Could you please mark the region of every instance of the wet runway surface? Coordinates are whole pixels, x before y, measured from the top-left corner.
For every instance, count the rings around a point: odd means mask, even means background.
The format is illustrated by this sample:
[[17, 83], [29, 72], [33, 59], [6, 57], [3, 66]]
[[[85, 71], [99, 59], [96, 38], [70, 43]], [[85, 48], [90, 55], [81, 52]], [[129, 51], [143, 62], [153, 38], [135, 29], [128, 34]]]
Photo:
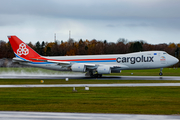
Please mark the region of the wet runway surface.
[[[1, 74], [0, 79], [42, 79], [67, 79], [65, 78], [72, 79], [82, 79], [86, 80], [90, 79], [99, 80], [180, 80], [180, 78], [178, 75], [177, 77], [173, 76], [138, 76], [105, 76], [101, 78], [95, 78], [85, 77], [82, 75], [76, 75], [72, 76], [64, 75], [53, 75], [49, 76], [43, 75], [44, 76], [34, 75], [27, 76], [17, 75], [10, 76], [8, 75], [2, 75]], [[32, 85], [28, 84], [24, 85], [0, 85], [0, 88], [15, 87], [87, 87], [85, 86], [92, 87], [133, 87], [150, 86], [180, 86], [180, 83], [129, 83], [127, 84], [42, 84]]]
[[120, 120], [118, 119], [127, 120], [162, 120], [180, 120], [180, 116], [178, 115], [146, 115], [128, 114], [102, 114], [84, 113], [67, 113], [49, 112], [22, 112], [4, 111], [0, 111], [0, 120]]
[[86, 77], [82, 75], [42, 75], [44, 76], [36, 75], [27, 75], [29, 76], [25, 75], [24, 76], [22, 75], [2, 75], [1, 74], [0, 79], [67, 79], [65, 78], [74, 79], [91, 79], [106, 80], [180, 80], [180, 78], [178, 75], [177, 77], [173, 76], [104, 76], [101, 78], [94, 78]]
[[50, 84], [38, 85], [40, 84], [36, 85], [27, 85], [29, 84], [25, 85], [0, 85], [0, 88], [9, 88], [22, 87], [26, 88], [26, 87], [30, 88], [28, 87], [138, 87], [153, 86], [180, 86], [180, 83], [133, 83], [133, 84], [131, 83], [129, 84]]

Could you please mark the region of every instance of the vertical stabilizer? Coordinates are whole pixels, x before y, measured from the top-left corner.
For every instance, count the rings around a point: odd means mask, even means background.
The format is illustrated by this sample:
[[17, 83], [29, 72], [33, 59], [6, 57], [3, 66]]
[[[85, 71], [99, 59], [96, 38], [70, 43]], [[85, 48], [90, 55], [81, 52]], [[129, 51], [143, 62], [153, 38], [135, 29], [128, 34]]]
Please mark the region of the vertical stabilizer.
[[24, 59], [27, 60], [31, 60], [31, 58], [36, 58], [41, 57], [40, 55], [27, 45], [17, 37], [15, 36], [8, 36], [8, 38], [12, 47], [13, 50], [16, 56], [16, 57], [20, 58], [24, 60]]

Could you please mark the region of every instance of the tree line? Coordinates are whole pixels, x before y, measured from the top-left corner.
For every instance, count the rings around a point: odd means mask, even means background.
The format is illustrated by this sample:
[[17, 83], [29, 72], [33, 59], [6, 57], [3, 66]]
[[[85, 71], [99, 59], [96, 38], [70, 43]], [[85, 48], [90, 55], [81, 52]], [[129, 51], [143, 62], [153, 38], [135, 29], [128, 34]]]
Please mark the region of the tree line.
[[[39, 41], [34, 44], [30, 42], [27, 44], [38, 53], [43, 56], [61, 56], [80, 55], [92, 55], [111, 54], [122, 54], [134, 52], [145, 51], [152, 51], [154, 50], [165, 51], [171, 55], [176, 57], [176, 58], [180, 59], [180, 43], [176, 44], [175, 43], [171, 43], [167, 44], [168, 43], [158, 44], [150, 44], [142, 40], [135, 41], [131, 42], [126, 39], [122, 38], [119, 38], [116, 43], [114, 42], [109, 42], [106, 40], [103, 41], [94, 39], [92, 40], [84, 40], [80, 39], [79, 41], [75, 41], [74, 39], [69, 39], [68, 41], [64, 42], [63, 41], [59, 42], [58, 40], [54, 42], [44, 42], [44, 41], [40, 43]], [[6, 42], [2, 40], [0, 40], [0, 58], [11, 58], [15, 57], [13, 51], [9, 42]]]

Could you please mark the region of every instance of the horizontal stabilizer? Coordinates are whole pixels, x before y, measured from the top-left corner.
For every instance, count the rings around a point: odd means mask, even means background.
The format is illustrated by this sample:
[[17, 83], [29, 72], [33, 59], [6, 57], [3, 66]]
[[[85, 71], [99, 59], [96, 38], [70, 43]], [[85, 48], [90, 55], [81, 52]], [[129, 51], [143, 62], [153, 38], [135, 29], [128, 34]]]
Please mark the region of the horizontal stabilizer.
[[13, 62], [31, 62], [27, 60], [26, 61], [21, 59], [17, 57], [15, 57], [14, 59], [13, 57]]

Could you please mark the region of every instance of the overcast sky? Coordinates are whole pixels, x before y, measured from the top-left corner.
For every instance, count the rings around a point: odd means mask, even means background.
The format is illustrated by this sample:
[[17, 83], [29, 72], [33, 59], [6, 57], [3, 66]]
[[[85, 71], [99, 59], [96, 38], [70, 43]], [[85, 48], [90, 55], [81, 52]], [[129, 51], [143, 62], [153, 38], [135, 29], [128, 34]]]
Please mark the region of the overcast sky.
[[67, 41], [69, 37], [69, 29], [71, 32], [71, 36], [74, 40], [79, 41], [79, 39], [88, 40], [94, 39], [111, 42], [116, 42], [120, 38], [124, 38], [130, 41], [140, 40], [144, 40], [149, 43], [154, 44], [175, 42], [173, 43], [180, 43], [180, 0], [0, 0], [0, 40], [8, 41], [7, 36], [10, 35], [16, 35], [22, 40], [27, 43], [31, 42], [33, 43], [45, 41], [49, 42], [54, 41], [54, 35], [56, 32], [57, 39], [60, 40]]

